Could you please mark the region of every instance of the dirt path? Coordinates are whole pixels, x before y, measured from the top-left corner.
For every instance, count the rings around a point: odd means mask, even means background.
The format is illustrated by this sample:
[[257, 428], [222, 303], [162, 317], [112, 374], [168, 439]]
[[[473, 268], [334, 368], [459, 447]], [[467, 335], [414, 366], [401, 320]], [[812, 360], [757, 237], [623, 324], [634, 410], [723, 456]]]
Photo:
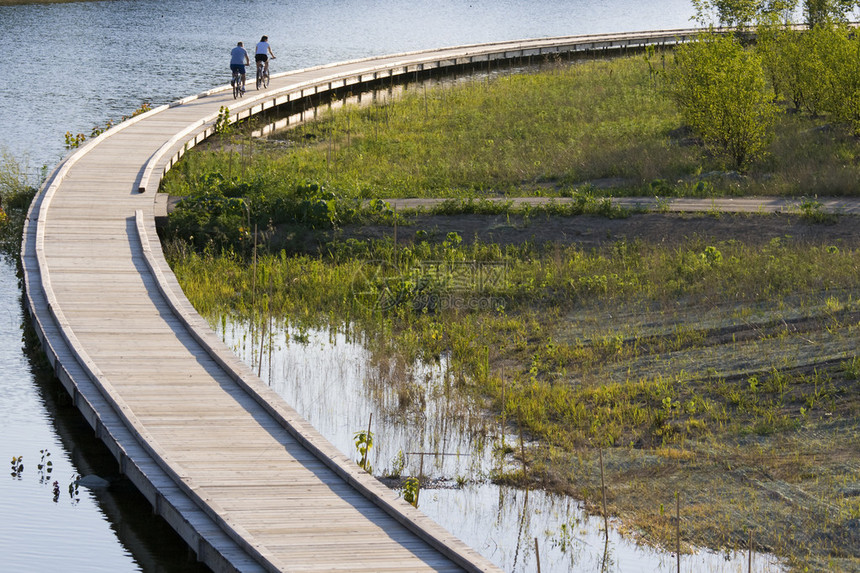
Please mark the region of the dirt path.
[[[596, 247], [621, 240], [639, 240], [671, 246], [696, 237], [709, 243], [741, 238], [751, 244], [764, 244], [776, 238], [843, 247], [848, 247], [860, 244], [860, 221], [856, 215], [838, 215], [830, 223], [814, 223], [802, 215], [779, 213], [765, 216], [731, 213], [683, 213], [639, 213], [620, 219], [584, 215], [575, 217], [547, 216], [532, 217], [497, 215], [418, 215], [411, 219], [408, 225], [398, 229], [398, 242], [412, 242], [417, 231], [426, 231], [428, 240], [441, 240], [450, 232], [457, 232], [467, 244], [475, 240], [505, 244], [520, 244], [527, 241], [542, 243], [552, 241], [564, 244], [576, 244], [585, 248]], [[393, 227], [385, 226], [346, 227], [341, 231], [344, 236], [360, 239], [388, 237], [393, 236]]]
[[[824, 198], [820, 199], [760, 197], [716, 198], [670, 198], [648, 197], [629, 197], [625, 198], [612, 198], [613, 204], [624, 207], [653, 210], [662, 210], [674, 212], [707, 212], [718, 211], [728, 213], [801, 213], [804, 204], [818, 203], [822, 212], [840, 214], [860, 214], [860, 200], [853, 198]], [[562, 204], [571, 202], [575, 199], [565, 198], [523, 197], [521, 198], [488, 198], [490, 202], [511, 202], [516, 205], [528, 204], [533, 205], [545, 204], [552, 201]], [[411, 208], [428, 207], [442, 203], [444, 199], [412, 199], [388, 199], [389, 203], [400, 208]]]

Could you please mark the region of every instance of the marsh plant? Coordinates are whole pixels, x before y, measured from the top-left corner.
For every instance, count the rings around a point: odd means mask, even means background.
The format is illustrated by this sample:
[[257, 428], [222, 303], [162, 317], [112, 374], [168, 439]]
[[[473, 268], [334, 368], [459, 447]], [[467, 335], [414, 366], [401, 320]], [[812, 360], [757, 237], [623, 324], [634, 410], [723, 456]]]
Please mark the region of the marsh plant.
[[40, 451], [40, 461], [37, 467], [40, 483], [44, 483], [49, 480], [53, 471], [53, 463], [50, 458], [51, 456], [50, 451], [44, 449]]
[[403, 499], [415, 507], [418, 507], [419, 491], [420, 487], [418, 478], [414, 477], [410, 477], [405, 480], [401, 491]]
[[36, 184], [28, 173], [26, 162], [13, 157], [6, 149], [0, 149], [0, 254], [5, 257], [15, 257], [19, 255], [24, 222], [30, 203], [36, 192]]
[[370, 450], [373, 446], [373, 433], [367, 430], [360, 430], [353, 435], [356, 450], [360, 457], [357, 465], [369, 473], [373, 472], [372, 466], [369, 459]]
[[24, 469], [23, 456], [13, 456], [11, 460], [11, 475], [13, 479], [21, 479]]

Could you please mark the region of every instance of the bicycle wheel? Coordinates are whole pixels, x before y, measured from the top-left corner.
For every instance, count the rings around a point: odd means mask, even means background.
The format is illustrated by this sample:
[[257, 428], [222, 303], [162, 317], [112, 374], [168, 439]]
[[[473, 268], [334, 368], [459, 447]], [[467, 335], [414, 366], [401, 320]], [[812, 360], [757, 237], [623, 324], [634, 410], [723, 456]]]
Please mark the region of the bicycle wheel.
[[240, 91], [241, 86], [240, 82], [240, 78], [234, 73], [231, 83], [233, 90], [233, 95], [234, 99], [238, 98]]
[[263, 74], [263, 80], [262, 78], [263, 86], [264, 88], [268, 88], [270, 78], [268, 70], [265, 70]]
[[262, 81], [262, 77], [261, 70], [258, 66], [256, 72], [256, 88], [258, 91], [261, 87]]

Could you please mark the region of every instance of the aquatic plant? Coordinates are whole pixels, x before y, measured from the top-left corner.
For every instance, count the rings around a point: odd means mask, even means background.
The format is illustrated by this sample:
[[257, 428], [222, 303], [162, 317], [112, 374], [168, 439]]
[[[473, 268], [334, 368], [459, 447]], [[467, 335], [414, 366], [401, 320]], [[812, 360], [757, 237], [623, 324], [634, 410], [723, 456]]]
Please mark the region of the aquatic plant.
[[410, 477], [405, 480], [401, 491], [404, 500], [415, 507], [419, 506], [418, 505], [419, 493], [420, 487], [418, 478], [414, 477]]
[[53, 469], [53, 463], [50, 459], [51, 453], [46, 449], [40, 450], [40, 461], [37, 467], [40, 483], [43, 483], [50, 479]]
[[21, 479], [24, 469], [23, 460], [23, 456], [13, 456], [11, 460], [11, 476], [16, 479]]
[[362, 430], [354, 433], [354, 439], [355, 447], [360, 457], [357, 465], [369, 473], [372, 473], [372, 466], [369, 460], [369, 452], [373, 445], [373, 433], [368, 430]]

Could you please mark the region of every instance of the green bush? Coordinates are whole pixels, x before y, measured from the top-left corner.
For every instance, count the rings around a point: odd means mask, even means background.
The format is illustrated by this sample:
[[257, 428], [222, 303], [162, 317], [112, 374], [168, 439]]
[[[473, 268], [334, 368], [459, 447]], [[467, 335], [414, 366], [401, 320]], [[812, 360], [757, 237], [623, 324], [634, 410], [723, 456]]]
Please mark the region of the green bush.
[[796, 109], [808, 112], [814, 116], [826, 114], [835, 121], [848, 123], [856, 133], [860, 133], [860, 39], [848, 27], [830, 23], [820, 23], [807, 31], [788, 28], [760, 29], [758, 48], [777, 94], [791, 101]]
[[696, 41], [677, 47], [675, 51], [674, 64], [669, 71], [668, 91], [679, 106], [685, 122], [697, 133], [712, 152], [730, 162], [737, 169], [744, 170], [754, 161], [763, 156], [773, 136], [773, 127], [779, 109], [773, 102], [773, 94], [766, 81], [760, 57], [754, 51], [744, 48], [737, 39], [727, 35], [709, 34]]
[[853, 31], [841, 26], [819, 26], [808, 32], [812, 36], [820, 36], [823, 47], [821, 51], [825, 73], [819, 80], [825, 85], [826, 93], [824, 108], [835, 120], [849, 123], [856, 134], [860, 134], [860, 38]]

